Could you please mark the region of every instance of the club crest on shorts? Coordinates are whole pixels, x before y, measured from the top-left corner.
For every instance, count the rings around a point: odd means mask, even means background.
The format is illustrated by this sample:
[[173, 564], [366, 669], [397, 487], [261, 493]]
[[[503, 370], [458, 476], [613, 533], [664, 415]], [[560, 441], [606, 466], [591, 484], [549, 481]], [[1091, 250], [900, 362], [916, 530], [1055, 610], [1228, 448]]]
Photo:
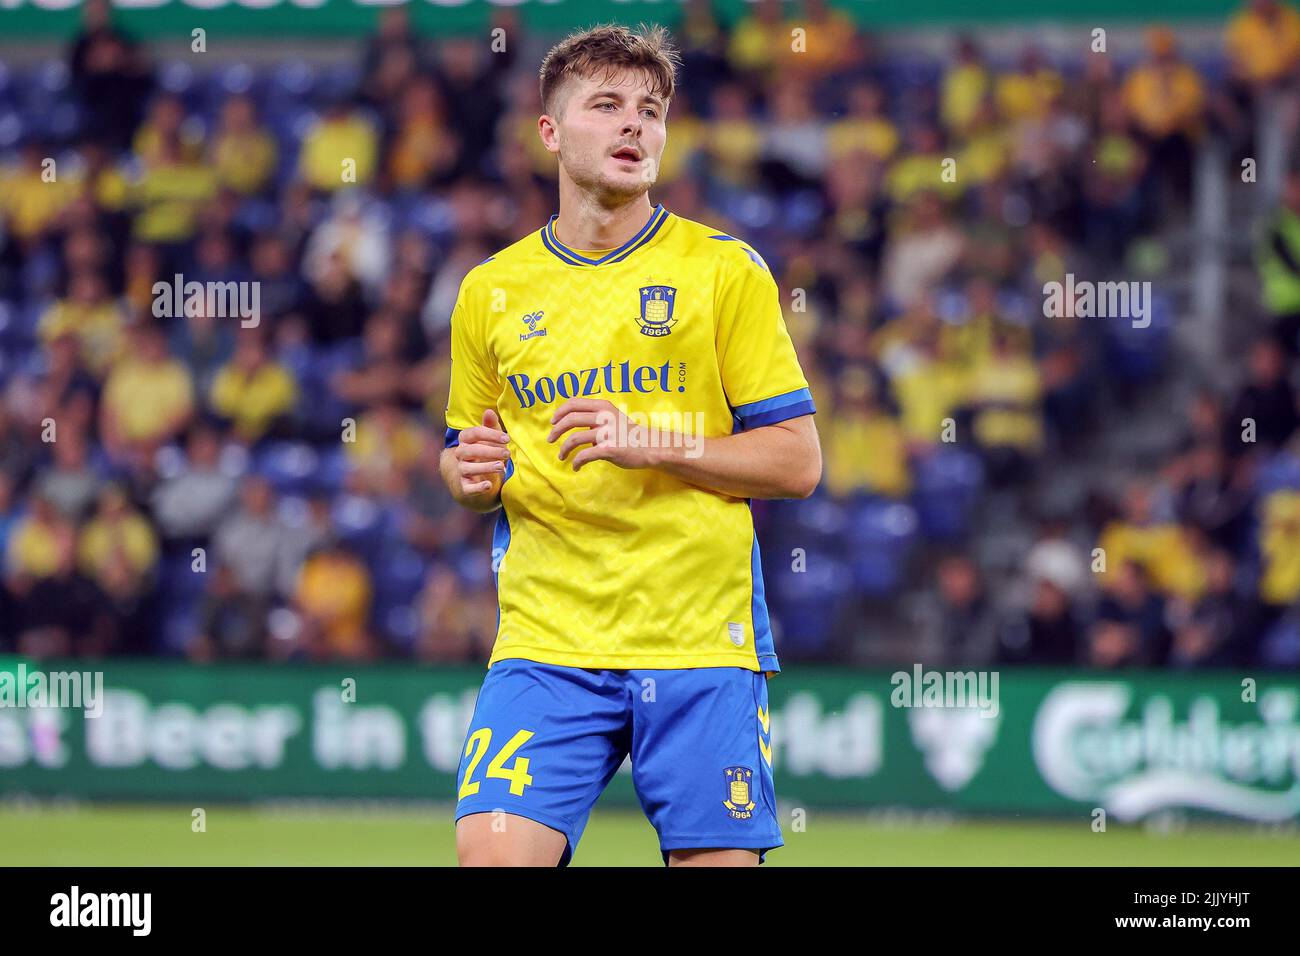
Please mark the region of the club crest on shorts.
[[752, 799], [751, 790], [752, 770], [744, 767], [729, 767], [724, 770], [726, 798], [723, 805], [728, 809], [729, 816], [736, 819], [750, 819], [755, 805]]
[[668, 335], [676, 320], [673, 316], [676, 289], [668, 286], [648, 286], [640, 288], [640, 315], [637, 320], [641, 327], [640, 331], [644, 335], [655, 337]]

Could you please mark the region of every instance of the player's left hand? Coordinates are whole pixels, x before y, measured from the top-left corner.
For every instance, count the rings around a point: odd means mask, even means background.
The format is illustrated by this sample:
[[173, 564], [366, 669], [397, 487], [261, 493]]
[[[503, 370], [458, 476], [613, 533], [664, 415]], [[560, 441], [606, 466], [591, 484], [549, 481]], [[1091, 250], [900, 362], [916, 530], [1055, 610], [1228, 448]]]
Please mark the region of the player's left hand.
[[546, 440], [552, 443], [570, 429], [583, 428], [565, 437], [558, 456], [563, 461], [576, 449], [581, 449], [572, 456], [572, 467], [575, 472], [590, 461], [604, 460], [626, 469], [644, 468], [652, 466], [650, 441], [645, 427], [632, 421], [611, 401], [586, 398], [571, 398], [557, 408], [551, 420], [553, 426]]

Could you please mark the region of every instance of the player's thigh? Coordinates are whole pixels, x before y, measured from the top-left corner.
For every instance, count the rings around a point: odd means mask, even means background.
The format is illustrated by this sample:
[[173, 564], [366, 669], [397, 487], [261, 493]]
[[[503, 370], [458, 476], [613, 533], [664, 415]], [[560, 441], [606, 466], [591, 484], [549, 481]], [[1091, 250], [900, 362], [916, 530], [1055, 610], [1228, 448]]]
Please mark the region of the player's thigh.
[[[659, 835], [661, 849], [667, 857], [675, 851], [709, 851], [742, 850], [762, 852], [782, 844], [772, 774], [766, 678], [763, 674], [730, 667], [679, 670], [639, 670], [630, 673], [638, 688], [653, 680], [653, 694], [642, 690], [634, 700], [632, 756], [633, 778], [641, 804]], [[722, 858], [682, 853], [681, 860], [694, 857], [697, 863]]]
[[[593, 804], [627, 754], [630, 736], [626, 694], [618, 678], [607, 671], [592, 671], [508, 659], [493, 665], [483, 683], [461, 757], [457, 781], [458, 854], [498, 860], [512, 859], [515, 852], [526, 856], [546, 842], [532, 829], [515, 823], [522, 818], [562, 835], [560, 861], [565, 863], [578, 843]], [[459, 821], [484, 817], [469, 824], [463, 830]]]
[[567, 838], [564, 833], [523, 816], [496, 811], [473, 813], [456, 820], [456, 845], [459, 865], [467, 867], [499, 866], [555, 867], [561, 862], [567, 848]]

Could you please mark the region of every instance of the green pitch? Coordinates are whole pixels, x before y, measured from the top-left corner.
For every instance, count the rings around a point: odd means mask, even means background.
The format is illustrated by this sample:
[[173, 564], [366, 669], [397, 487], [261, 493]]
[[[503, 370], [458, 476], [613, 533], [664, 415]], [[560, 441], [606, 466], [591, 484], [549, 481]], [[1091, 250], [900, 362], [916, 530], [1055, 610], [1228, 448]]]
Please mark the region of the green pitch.
[[[154, 806], [0, 809], [0, 862], [9, 865], [448, 865], [456, 862], [449, 807], [356, 809], [264, 809], [215, 805], [206, 808], [206, 833], [191, 832], [191, 807]], [[1300, 834], [1215, 828], [1158, 834], [1139, 828], [1111, 826], [1108, 833], [1093, 833], [1085, 822], [1076, 825], [1034, 822], [960, 822], [938, 825], [887, 825], [862, 818], [810, 812], [803, 832], [786, 831], [787, 846], [769, 855], [770, 865], [1258, 865], [1293, 866], [1300, 857]], [[597, 811], [589, 824], [573, 865], [660, 865], [655, 834], [638, 812]]]

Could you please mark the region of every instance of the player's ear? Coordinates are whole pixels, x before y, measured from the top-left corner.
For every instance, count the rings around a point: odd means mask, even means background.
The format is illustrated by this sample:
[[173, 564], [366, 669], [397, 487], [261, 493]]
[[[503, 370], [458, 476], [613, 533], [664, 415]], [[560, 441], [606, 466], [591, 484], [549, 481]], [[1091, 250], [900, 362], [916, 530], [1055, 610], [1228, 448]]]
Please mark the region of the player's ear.
[[559, 142], [558, 125], [554, 117], [544, 113], [538, 120], [538, 131], [545, 148], [552, 153], [559, 153]]

